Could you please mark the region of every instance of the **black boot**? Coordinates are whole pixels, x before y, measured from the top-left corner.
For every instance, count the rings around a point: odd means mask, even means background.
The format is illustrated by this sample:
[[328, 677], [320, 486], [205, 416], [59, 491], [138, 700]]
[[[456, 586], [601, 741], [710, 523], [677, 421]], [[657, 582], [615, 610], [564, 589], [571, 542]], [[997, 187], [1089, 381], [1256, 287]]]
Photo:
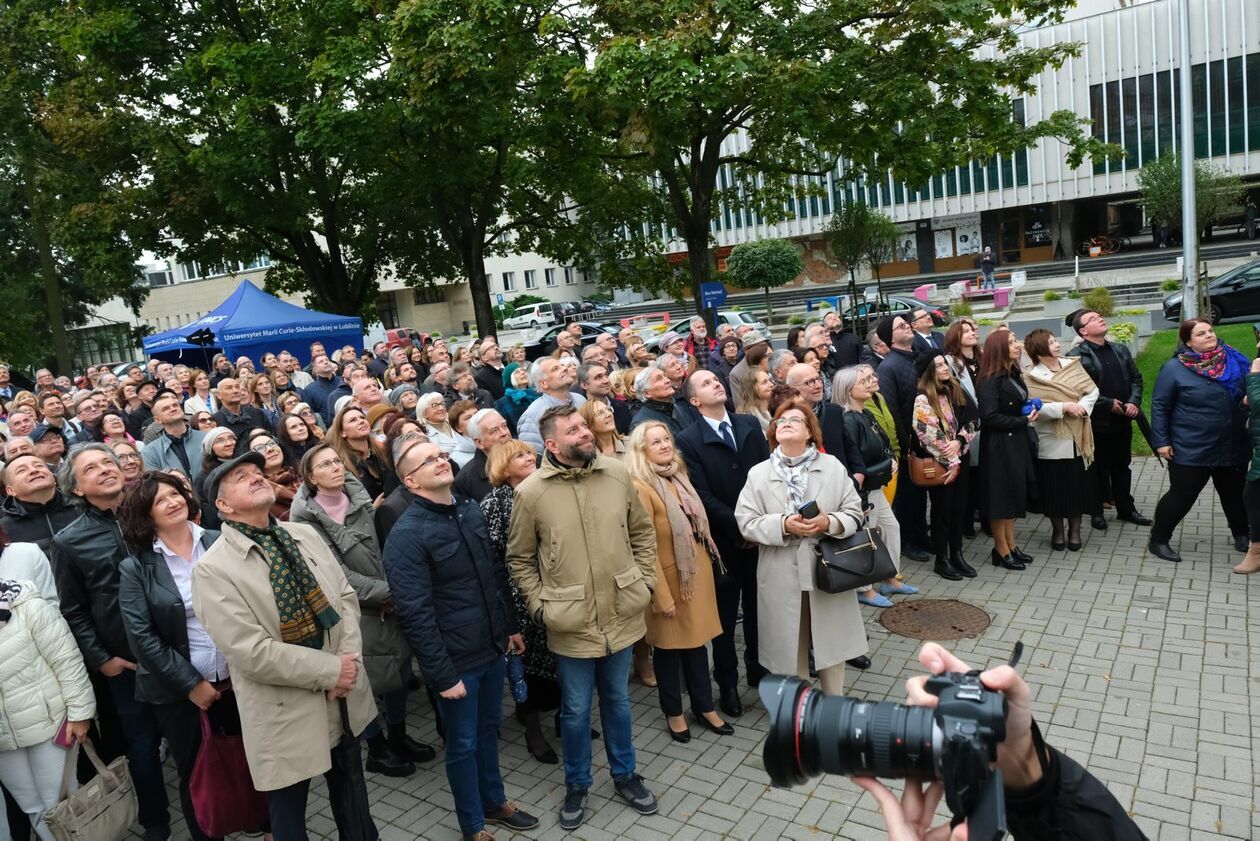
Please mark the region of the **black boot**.
[[388, 729], [388, 744], [394, 753], [413, 762], [428, 762], [433, 760], [436, 755], [435, 750], [429, 745], [416, 741], [406, 734], [405, 724], [389, 724]]
[[939, 576], [947, 580], [954, 581], [962, 580], [963, 576], [960, 572], [954, 569], [945, 555], [937, 554], [934, 566], [934, 572]]
[[366, 770], [392, 777], [398, 777], [409, 776], [416, 771], [415, 765], [409, 760], [392, 749], [384, 734], [378, 733], [368, 739], [368, 758], [366, 764]]
[[977, 574], [975, 570], [967, 563], [960, 550], [952, 550], [949, 560], [949, 565], [962, 576], [966, 578], [975, 578]]

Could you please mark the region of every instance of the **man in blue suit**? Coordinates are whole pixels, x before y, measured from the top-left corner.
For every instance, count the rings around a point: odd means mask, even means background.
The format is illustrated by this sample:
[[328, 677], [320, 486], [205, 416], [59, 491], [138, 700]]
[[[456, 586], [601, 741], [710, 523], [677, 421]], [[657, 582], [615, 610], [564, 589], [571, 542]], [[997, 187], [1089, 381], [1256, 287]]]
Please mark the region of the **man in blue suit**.
[[744, 657], [748, 684], [754, 688], [765, 673], [757, 658], [757, 547], [743, 539], [733, 512], [751, 467], [769, 458], [768, 444], [757, 419], [747, 414], [729, 414], [725, 405], [726, 391], [719, 378], [710, 371], [700, 370], [687, 377], [682, 395], [699, 414], [700, 420], [684, 428], [676, 437], [677, 446], [687, 465], [689, 476], [706, 510], [715, 543], [728, 574], [717, 582], [717, 600], [723, 635], [713, 640], [714, 675], [719, 688], [719, 706], [725, 714], [737, 718], [743, 710], [738, 688], [738, 658], [735, 645], [736, 620], [742, 599], [745, 648]]

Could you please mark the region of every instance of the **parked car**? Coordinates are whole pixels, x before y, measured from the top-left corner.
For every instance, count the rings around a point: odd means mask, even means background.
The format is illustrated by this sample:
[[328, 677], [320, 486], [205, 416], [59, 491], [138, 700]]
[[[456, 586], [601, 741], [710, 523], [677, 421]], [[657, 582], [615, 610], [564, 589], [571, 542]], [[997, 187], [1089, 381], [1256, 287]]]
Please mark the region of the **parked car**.
[[[1225, 272], [1210, 281], [1208, 287], [1210, 302], [1209, 311], [1203, 314], [1216, 324], [1224, 319], [1246, 316], [1253, 317], [1260, 316], [1260, 258]], [[1183, 291], [1177, 291], [1166, 296], [1162, 303], [1164, 319], [1175, 322], [1182, 319]]]
[[[532, 361], [540, 358], [552, 352], [557, 334], [569, 326], [565, 324], [556, 326], [548, 330], [534, 339], [523, 343], [527, 360]], [[594, 342], [597, 337], [603, 333], [617, 334], [620, 329], [619, 325], [606, 325], [595, 322], [583, 321], [578, 323], [583, 328], [579, 344], [583, 347]]]
[[926, 309], [932, 317], [934, 326], [941, 327], [948, 323], [950, 316], [949, 307], [945, 305], [927, 304], [912, 297], [891, 295], [886, 297], [887, 306], [880, 306], [877, 301], [861, 301], [842, 312], [842, 320], [846, 329], [855, 330], [855, 322], [862, 322], [872, 327], [882, 318], [889, 315], [902, 316], [909, 322], [912, 309]]
[[549, 302], [544, 302], [526, 305], [516, 309], [513, 316], [505, 319], [503, 323], [506, 329], [519, 329], [530, 328], [534, 329], [549, 324], [555, 324], [561, 319], [557, 310], [560, 305]]
[[719, 310], [717, 318], [718, 324], [726, 323], [735, 328], [745, 325], [751, 326], [765, 335], [769, 335], [768, 329], [764, 322], [756, 318], [748, 312], [739, 310]]

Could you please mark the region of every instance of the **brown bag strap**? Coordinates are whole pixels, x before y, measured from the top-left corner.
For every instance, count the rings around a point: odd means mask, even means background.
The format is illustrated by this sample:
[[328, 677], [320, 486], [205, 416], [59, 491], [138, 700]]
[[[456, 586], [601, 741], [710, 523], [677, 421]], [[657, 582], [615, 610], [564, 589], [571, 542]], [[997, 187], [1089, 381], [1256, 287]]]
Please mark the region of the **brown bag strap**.
[[72, 748], [66, 751], [66, 761], [61, 785], [58, 798], [58, 803], [65, 801], [69, 795], [71, 782], [74, 778], [77, 767], [78, 749], [79, 744], [77, 741]]

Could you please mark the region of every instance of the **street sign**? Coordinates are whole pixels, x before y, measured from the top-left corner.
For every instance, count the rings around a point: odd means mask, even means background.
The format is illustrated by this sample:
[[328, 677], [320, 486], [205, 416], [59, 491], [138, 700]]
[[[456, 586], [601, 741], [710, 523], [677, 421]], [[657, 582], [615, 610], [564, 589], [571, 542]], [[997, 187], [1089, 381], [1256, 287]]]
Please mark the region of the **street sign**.
[[701, 285], [702, 303], [704, 309], [713, 309], [725, 303], [727, 299], [727, 291], [724, 285], [718, 282], [709, 282]]
[[496, 302], [498, 306], [503, 306], [505, 302], [504, 297], [502, 293], [496, 293]]

